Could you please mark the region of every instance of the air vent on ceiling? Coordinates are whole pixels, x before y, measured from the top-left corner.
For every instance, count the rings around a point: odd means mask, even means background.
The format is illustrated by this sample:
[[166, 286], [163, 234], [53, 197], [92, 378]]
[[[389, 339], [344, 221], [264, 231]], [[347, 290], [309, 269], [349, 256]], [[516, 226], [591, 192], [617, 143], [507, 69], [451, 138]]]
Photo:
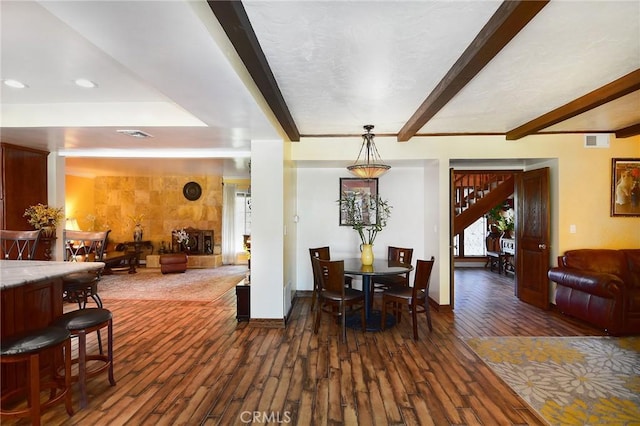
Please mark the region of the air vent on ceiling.
[[124, 134], [132, 137], [139, 138], [149, 138], [154, 136], [140, 130], [117, 130], [118, 133]]
[[610, 134], [584, 134], [584, 144], [585, 148], [608, 148], [610, 144]]

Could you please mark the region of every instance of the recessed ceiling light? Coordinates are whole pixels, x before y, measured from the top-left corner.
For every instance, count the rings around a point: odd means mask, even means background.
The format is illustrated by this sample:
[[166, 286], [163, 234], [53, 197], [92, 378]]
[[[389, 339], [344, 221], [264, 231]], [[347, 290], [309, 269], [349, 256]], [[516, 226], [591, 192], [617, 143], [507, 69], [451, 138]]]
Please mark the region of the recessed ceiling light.
[[124, 134], [132, 137], [139, 138], [146, 138], [153, 137], [153, 136], [147, 133], [140, 130], [117, 130], [118, 133]]
[[28, 87], [27, 85], [17, 80], [13, 79], [5, 79], [7, 80], [3, 80], [4, 84], [7, 86], [14, 88], [18, 88], [20, 89]]
[[97, 84], [92, 81], [89, 80], [84, 78], [79, 78], [74, 81], [76, 85], [77, 85], [84, 88], [93, 88], [97, 87]]

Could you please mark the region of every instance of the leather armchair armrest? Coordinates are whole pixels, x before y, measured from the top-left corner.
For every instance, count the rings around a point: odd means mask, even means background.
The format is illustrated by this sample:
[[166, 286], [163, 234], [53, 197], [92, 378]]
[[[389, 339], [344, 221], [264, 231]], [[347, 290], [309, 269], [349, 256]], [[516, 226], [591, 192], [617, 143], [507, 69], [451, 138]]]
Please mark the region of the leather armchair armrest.
[[620, 297], [625, 290], [625, 285], [621, 278], [615, 275], [611, 274], [588, 271], [578, 270], [569, 268], [553, 267], [548, 272], [548, 278], [558, 284], [601, 297], [610, 298], [615, 298]]

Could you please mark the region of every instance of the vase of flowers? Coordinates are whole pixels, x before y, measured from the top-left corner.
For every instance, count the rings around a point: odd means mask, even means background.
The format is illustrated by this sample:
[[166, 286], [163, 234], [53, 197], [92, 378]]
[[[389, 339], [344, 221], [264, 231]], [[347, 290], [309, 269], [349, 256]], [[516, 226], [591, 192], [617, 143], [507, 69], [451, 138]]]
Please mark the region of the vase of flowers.
[[176, 242], [183, 252], [189, 252], [189, 248], [188, 244], [189, 240], [189, 236], [185, 229], [183, 227], [182, 229], [173, 231], [172, 235], [175, 239]]
[[55, 235], [57, 226], [64, 216], [62, 207], [58, 208], [52, 207], [40, 203], [29, 207], [25, 211], [23, 216], [28, 217], [28, 223], [36, 229], [42, 229], [43, 236], [50, 238]]
[[372, 265], [374, 260], [373, 251], [373, 245], [377, 235], [387, 224], [390, 215], [391, 207], [386, 199], [385, 201], [378, 195], [373, 196], [367, 193], [353, 192], [343, 193], [339, 203], [347, 224], [357, 231], [361, 241], [360, 249], [361, 253], [361, 261], [363, 265]]
[[513, 232], [515, 228], [515, 213], [512, 207], [508, 210], [500, 212], [500, 217], [497, 221], [497, 225], [498, 229], [502, 232], [502, 238], [511, 238]]

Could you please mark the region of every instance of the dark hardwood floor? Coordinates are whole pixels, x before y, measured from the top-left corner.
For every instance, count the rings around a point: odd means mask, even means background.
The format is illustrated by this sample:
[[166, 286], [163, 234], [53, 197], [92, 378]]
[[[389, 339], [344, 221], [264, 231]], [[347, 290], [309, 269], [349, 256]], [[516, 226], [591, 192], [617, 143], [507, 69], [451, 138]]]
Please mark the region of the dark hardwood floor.
[[[479, 336], [525, 335], [534, 336], [602, 335], [598, 331], [551, 311], [543, 311], [520, 302], [513, 295], [513, 280], [481, 269], [456, 270], [455, 312], [451, 313], [432, 312], [433, 332], [429, 332], [423, 316], [419, 328], [420, 341], [413, 342], [410, 319], [406, 314], [400, 325], [382, 332], [364, 334], [358, 330], [348, 330], [346, 345], [340, 343], [339, 327], [325, 316], [318, 335], [313, 334], [309, 298], [297, 298], [285, 329], [258, 328], [235, 320], [235, 293], [233, 289], [214, 302], [170, 302], [105, 300], [105, 306], [114, 313], [116, 387], [110, 387], [105, 376], [92, 379], [89, 385], [89, 407], [68, 418], [63, 406], [54, 408], [43, 415], [43, 424], [114, 425], [284, 424], [313, 425], [443, 425], [500, 424], [509, 425], [542, 424], [520, 399], [485, 366], [460, 338]], [[73, 407], [78, 408], [76, 391]]]

